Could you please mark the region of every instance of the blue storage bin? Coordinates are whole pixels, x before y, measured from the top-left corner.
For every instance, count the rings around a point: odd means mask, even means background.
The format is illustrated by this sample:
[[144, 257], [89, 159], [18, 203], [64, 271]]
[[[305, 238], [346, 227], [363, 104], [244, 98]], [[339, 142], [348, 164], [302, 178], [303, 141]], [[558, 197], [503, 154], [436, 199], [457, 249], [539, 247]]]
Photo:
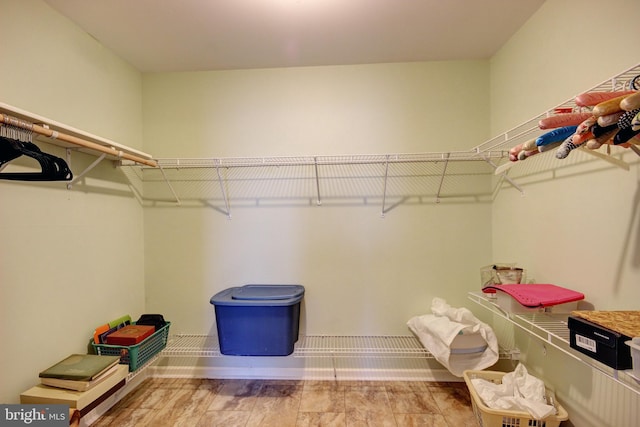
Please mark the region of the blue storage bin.
[[215, 308], [215, 312], [220, 352], [225, 355], [252, 356], [285, 356], [291, 354], [298, 339], [299, 329], [300, 306], [303, 298], [305, 289], [302, 285], [259, 285], [251, 284], [238, 287], [228, 288], [218, 293], [211, 298], [210, 302]]

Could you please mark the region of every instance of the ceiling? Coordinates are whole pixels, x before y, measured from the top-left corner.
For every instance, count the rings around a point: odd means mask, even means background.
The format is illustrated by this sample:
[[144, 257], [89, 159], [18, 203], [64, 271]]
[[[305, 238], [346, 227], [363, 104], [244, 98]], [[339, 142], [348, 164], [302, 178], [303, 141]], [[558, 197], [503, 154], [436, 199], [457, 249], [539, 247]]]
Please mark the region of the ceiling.
[[545, 0], [187, 0], [43, 0], [142, 72], [192, 71], [398, 62], [489, 59], [527, 20]]

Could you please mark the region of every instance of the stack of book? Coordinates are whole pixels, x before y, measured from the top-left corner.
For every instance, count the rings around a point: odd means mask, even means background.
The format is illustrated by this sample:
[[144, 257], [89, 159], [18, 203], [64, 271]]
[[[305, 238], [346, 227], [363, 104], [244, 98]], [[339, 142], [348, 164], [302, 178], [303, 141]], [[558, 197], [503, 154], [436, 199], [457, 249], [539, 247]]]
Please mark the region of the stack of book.
[[94, 343], [99, 344], [106, 343], [106, 337], [110, 334], [126, 326], [131, 324], [131, 318], [128, 314], [121, 317], [103, 325], [101, 325], [95, 329], [94, 334]]
[[138, 344], [166, 325], [166, 322], [161, 314], [143, 314], [136, 322], [132, 323], [130, 315], [125, 315], [108, 323], [99, 326], [94, 330], [93, 339], [93, 344], [102, 344], [128, 346]]
[[73, 354], [64, 359], [38, 374], [43, 385], [79, 391], [86, 391], [98, 385], [114, 374], [118, 369], [118, 365], [120, 360], [120, 356], [110, 356], [87, 354]]

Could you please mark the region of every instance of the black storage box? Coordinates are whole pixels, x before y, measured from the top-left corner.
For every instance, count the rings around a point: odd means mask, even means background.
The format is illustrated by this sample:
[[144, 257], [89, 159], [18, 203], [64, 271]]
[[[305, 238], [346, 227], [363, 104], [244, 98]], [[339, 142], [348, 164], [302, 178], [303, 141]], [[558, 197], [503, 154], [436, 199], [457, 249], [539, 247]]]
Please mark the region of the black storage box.
[[157, 331], [164, 327], [166, 323], [162, 314], [142, 314], [140, 318], [134, 323], [137, 325], [147, 325], [154, 326], [156, 331]]
[[632, 368], [632, 361], [630, 347], [624, 343], [632, 338], [599, 325], [578, 317], [573, 316], [569, 316], [568, 321], [568, 325], [570, 332], [570, 347], [597, 360], [614, 369], [621, 370]]

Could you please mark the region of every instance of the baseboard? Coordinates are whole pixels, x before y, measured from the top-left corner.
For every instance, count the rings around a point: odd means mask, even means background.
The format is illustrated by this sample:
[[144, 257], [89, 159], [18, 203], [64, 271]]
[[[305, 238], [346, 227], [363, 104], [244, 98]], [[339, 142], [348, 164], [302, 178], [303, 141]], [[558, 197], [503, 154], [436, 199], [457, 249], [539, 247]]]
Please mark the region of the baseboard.
[[453, 376], [448, 370], [401, 370], [380, 372], [354, 369], [353, 370], [313, 369], [308, 370], [292, 368], [281, 368], [277, 369], [263, 368], [198, 367], [160, 366], [154, 366], [149, 368], [152, 377], [167, 378], [198, 378], [221, 379], [251, 379], [274, 380], [325, 380], [348, 381], [415, 381], [438, 382], [462, 382], [461, 378]]
[[153, 377], [204, 378], [233, 379], [270, 379], [360, 381], [418, 381], [459, 382], [463, 380], [453, 375], [441, 366], [423, 358], [412, 359], [408, 358], [366, 358], [296, 357], [292, 356], [280, 357], [256, 357], [222, 356], [211, 358], [180, 358], [172, 357], [162, 358], [148, 369]]

